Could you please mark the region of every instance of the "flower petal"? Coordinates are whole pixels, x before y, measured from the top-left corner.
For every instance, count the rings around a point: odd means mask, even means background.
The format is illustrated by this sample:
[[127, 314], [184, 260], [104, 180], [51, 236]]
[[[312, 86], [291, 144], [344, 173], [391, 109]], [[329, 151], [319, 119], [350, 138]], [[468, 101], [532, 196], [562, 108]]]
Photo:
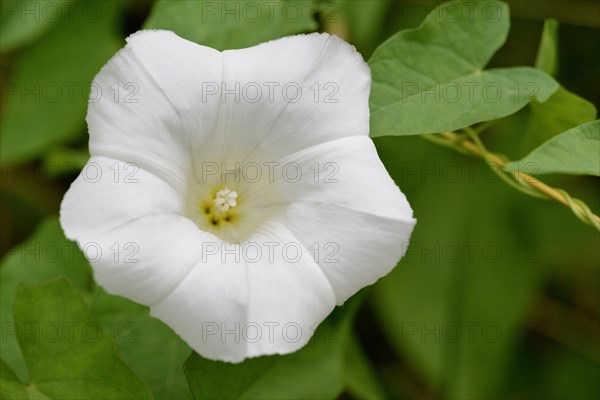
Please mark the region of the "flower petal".
[[303, 246], [284, 224], [268, 224], [252, 239], [259, 243], [273, 243], [273, 259], [269, 259], [270, 255], [265, 254], [255, 263], [248, 262], [249, 307], [248, 312], [248, 321], [265, 327], [268, 323], [277, 323], [273, 341], [264, 339], [248, 343], [248, 356], [252, 357], [267, 354], [286, 354], [297, 350], [306, 344], [313, 334], [316, 328], [335, 307], [335, 297], [331, 285], [319, 267], [314, 261], [309, 249]]
[[245, 49], [223, 51], [223, 85], [213, 97], [218, 97], [222, 104], [218, 127], [221, 137], [213, 143], [208, 154], [221, 154], [224, 147], [233, 161], [241, 162], [248, 158], [276, 161], [280, 157], [325, 141], [352, 135], [369, 135], [369, 117], [368, 100], [371, 80], [369, 68], [354, 47], [333, 35], [315, 33], [282, 38]]
[[177, 289], [158, 304], [152, 305], [151, 314], [167, 323], [197, 352], [207, 358], [240, 363], [245, 358], [268, 354], [285, 354], [295, 351], [307, 343], [316, 327], [334, 308], [335, 299], [329, 283], [306, 249], [302, 247], [290, 232], [281, 225], [266, 226], [254, 235], [249, 242], [240, 247], [218, 241], [204, 244], [220, 249], [215, 253], [213, 247], [203, 253], [206, 258], [197, 264]]
[[157, 30], [143, 30], [129, 37], [128, 40], [136, 57], [144, 62], [144, 67], [150, 74], [178, 113], [189, 139], [188, 143], [195, 152], [205, 140], [213, 141], [218, 132], [215, 128], [218, 120], [221, 104], [219, 97], [210, 95], [213, 85], [220, 83], [222, 79], [223, 61], [222, 53], [216, 50], [181, 38], [171, 31]]
[[182, 216], [183, 200], [177, 191], [165, 181], [142, 169], [133, 169], [129, 164], [129, 175], [125, 174], [127, 164], [109, 158], [93, 156], [66, 194], [61, 205], [60, 222], [67, 238], [75, 240], [91, 263], [98, 283], [111, 293], [118, 294], [144, 304], [149, 304], [165, 296], [182, 278], [193, 264], [187, 260], [197, 260], [200, 243], [213, 236], [199, 230], [193, 222]]
[[311, 249], [314, 254], [318, 254], [316, 260], [329, 280], [336, 296], [336, 304], [340, 305], [362, 288], [374, 283], [380, 278], [388, 274], [405, 254], [415, 221], [385, 218], [364, 212], [322, 203], [305, 202], [291, 205], [286, 212], [285, 223], [303, 245]]
[[[354, 47], [336, 36], [327, 36], [318, 59], [311, 67], [303, 81], [298, 82], [302, 88], [302, 96], [294, 103], [290, 103], [275, 121], [261, 141], [258, 151], [267, 154], [286, 154], [327, 141], [355, 135], [368, 136], [370, 116], [368, 102], [371, 84], [371, 73], [367, 64]], [[291, 58], [301, 60], [305, 66], [305, 60], [295, 57]]]
[[[201, 103], [202, 81], [220, 81], [221, 54], [215, 50], [189, 42], [168, 31], [141, 31], [127, 38], [128, 45], [116, 54], [102, 69], [94, 79], [87, 118], [90, 135], [90, 154], [95, 155], [104, 155], [124, 161], [134, 162], [166, 180], [183, 193], [191, 163], [190, 138], [199, 135], [210, 135], [218, 114], [218, 103]], [[201, 121], [203, 125], [199, 126], [191, 122]]]
[[[369, 138], [356, 136], [330, 142], [296, 153], [281, 161], [281, 167], [293, 162], [301, 167], [301, 175], [296, 183], [296, 171], [292, 177], [281, 179], [278, 183], [283, 197], [289, 204], [282, 221], [306, 247], [320, 249], [317, 261], [329, 279], [336, 294], [337, 304], [341, 304], [358, 290], [390, 272], [404, 254], [415, 222], [410, 205], [391, 178], [378, 158], [374, 145]], [[285, 166], [274, 176], [285, 177]]]
[[389, 218], [411, 221], [413, 212], [406, 198], [389, 175], [379, 158], [372, 140], [368, 137], [360, 136], [353, 136], [321, 144], [295, 153], [279, 160], [273, 175], [281, 197], [288, 203], [303, 202], [311, 202], [335, 205]]
[[61, 204], [60, 217], [61, 224], [67, 237], [73, 239], [79, 239], [83, 235], [87, 236], [97, 232], [106, 232], [148, 215], [165, 214], [181, 214], [183, 209], [184, 197], [164, 180], [134, 164], [99, 156], [92, 156], [86, 164], [77, 178], [66, 193]]
[[79, 247], [83, 249], [91, 263], [96, 281], [110, 293], [119, 295], [145, 305], [151, 305], [160, 301], [171, 293], [192, 270], [202, 255], [202, 243], [217, 240], [214, 235], [200, 230], [191, 220], [179, 215], [164, 214], [162, 215], [149, 215], [107, 232], [84, 235], [77, 240]]

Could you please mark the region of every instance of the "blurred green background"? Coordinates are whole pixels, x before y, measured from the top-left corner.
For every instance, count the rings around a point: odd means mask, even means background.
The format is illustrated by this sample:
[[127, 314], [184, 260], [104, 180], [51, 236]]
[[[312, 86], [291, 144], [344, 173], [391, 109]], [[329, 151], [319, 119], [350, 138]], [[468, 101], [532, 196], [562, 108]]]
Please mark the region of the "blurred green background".
[[[501, 182], [483, 163], [413, 136], [376, 138], [375, 142], [385, 166], [412, 204], [418, 221], [407, 256], [393, 272], [365, 292], [353, 326], [354, 335], [346, 357], [347, 379], [341, 398], [599, 399], [600, 391], [600, 245], [598, 232], [576, 220], [568, 209], [554, 203], [527, 197]], [[56, 275], [34, 258], [22, 263], [11, 249], [27, 240], [34, 243], [65, 241], [55, 223], [62, 196], [88, 157], [85, 118], [88, 85], [100, 68], [124, 43], [124, 37], [146, 26], [172, 29], [184, 37], [221, 49], [243, 47], [290, 34], [317, 30], [335, 33], [352, 43], [367, 60], [376, 47], [398, 30], [416, 27], [440, 1], [342, 0], [331, 2], [296, 2], [302, 11], [301, 18], [263, 22], [202, 19], [199, 1], [2, 1], [0, 80], [2, 84], [0, 111], [2, 170], [0, 252], [3, 258], [2, 291], [2, 313], [8, 313], [16, 285], [21, 281], [40, 282]], [[512, 28], [507, 43], [493, 58], [491, 66], [533, 65], [545, 18], [554, 18], [560, 23], [558, 81], [568, 90], [600, 106], [600, 1], [511, 1]], [[531, 150], [511, 124], [498, 124], [483, 137], [489, 148], [517, 159]], [[545, 180], [586, 201], [596, 214], [600, 208], [597, 178], [550, 176]], [[84, 279], [77, 285], [83, 295], [94, 285]], [[70, 260], [73, 265], [85, 264], [83, 260]], [[3, 359], [8, 352], [3, 339]], [[32, 11], [23, 15], [20, 6]], [[123, 320], [132, 317], [123, 311]]]

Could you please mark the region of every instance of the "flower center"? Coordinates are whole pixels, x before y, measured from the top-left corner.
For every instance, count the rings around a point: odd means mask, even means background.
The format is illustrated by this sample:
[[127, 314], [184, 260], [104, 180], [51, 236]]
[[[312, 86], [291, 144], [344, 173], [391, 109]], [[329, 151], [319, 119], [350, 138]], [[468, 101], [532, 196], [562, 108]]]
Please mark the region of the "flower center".
[[[192, 220], [201, 230], [209, 232], [223, 240], [232, 243], [242, 242], [249, 239], [267, 220], [282, 212], [285, 205], [281, 200], [276, 186], [271, 182], [269, 173], [260, 174], [259, 179], [246, 179], [239, 171], [228, 165], [218, 163], [219, 171], [211, 175], [202, 174], [203, 170], [198, 168], [190, 178], [187, 195], [185, 202], [184, 215]], [[228, 172], [222, 174], [221, 170]]]
[[198, 202], [198, 214], [203, 216], [204, 223], [201, 224], [215, 234], [227, 225], [229, 225], [237, 219], [239, 213], [235, 209], [238, 204], [238, 193], [226, 187], [220, 189], [217, 185], [209, 194]]
[[215, 206], [219, 211], [223, 212], [227, 212], [231, 208], [237, 206], [237, 199], [238, 195], [236, 191], [233, 191], [227, 188], [219, 191], [216, 197], [213, 201]]

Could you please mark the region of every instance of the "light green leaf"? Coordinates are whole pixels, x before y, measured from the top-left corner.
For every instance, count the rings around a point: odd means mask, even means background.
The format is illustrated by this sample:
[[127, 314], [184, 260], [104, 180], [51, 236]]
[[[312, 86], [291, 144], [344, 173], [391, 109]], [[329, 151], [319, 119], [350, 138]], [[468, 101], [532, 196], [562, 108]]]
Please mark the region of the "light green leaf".
[[338, 308], [320, 325], [311, 341], [305, 347], [294, 353], [283, 356], [277, 355], [252, 358], [238, 364], [234, 364], [208, 360], [195, 353], [189, 358], [184, 367], [189, 384], [195, 399], [233, 398], [243, 399], [334, 399], [342, 392], [344, 385], [344, 356], [351, 324], [358, 302], [355, 296], [342, 307]]
[[540, 44], [536, 58], [535, 67], [555, 77], [558, 69], [558, 34], [559, 22], [553, 19], [546, 19], [544, 23]]
[[517, 113], [496, 123], [492, 128], [503, 140], [500, 144], [505, 146], [495, 149], [510, 155], [513, 158], [520, 158], [552, 137], [567, 130], [596, 119], [597, 112], [594, 104], [561, 87], [545, 102], [541, 103], [532, 103]]
[[74, 139], [85, 132], [85, 116], [90, 85], [94, 76], [120, 46], [116, 28], [117, 2], [93, 2], [100, 16], [92, 22], [82, 13], [65, 14], [58, 24], [50, 32], [28, 49], [17, 61], [14, 67], [14, 72], [4, 84], [6, 99], [5, 108], [0, 126], [0, 155], [3, 161], [23, 161], [39, 156], [50, 146]]
[[[505, 140], [507, 149], [501, 149], [515, 157], [520, 157], [552, 137], [567, 130], [596, 119], [597, 112], [594, 104], [570, 92], [561, 86], [548, 100], [542, 103], [534, 102], [517, 113], [499, 123], [496, 129]], [[536, 67], [552, 75], [556, 74], [558, 62], [558, 22], [551, 19], [545, 21], [536, 61]]]
[[0, 4], [0, 18], [2, 22], [0, 26], [0, 52], [4, 53], [15, 49], [32, 42], [58, 23], [62, 15], [73, 12], [73, 6], [78, 6], [74, 1], [60, 0], [49, 2], [43, 2], [36, 0], [10, 1], [3, 0]]
[[2, 346], [2, 357], [12, 366], [19, 377], [23, 380], [27, 380], [27, 372], [24, 360], [18, 345], [13, 319], [13, 307], [17, 286], [21, 283], [39, 283], [62, 276], [69, 278], [75, 287], [85, 292], [92, 287], [92, 276], [89, 264], [75, 244], [65, 238], [57, 218], [51, 217], [41, 222], [39, 226], [31, 237], [25, 242], [9, 252], [2, 262], [0, 269], [0, 322], [5, 329]]
[[148, 399], [152, 397], [147, 386], [129, 370], [119, 357], [114, 341], [104, 333], [99, 325], [93, 321], [89, 310], [77, 292], [66, 279], [61, 278], [41, 285], [19, 285], [14, 311], [17, 334], [29, 370], [30, 380], [27, 386], [51, 399], [77, 398], [120, 399]]
[[117, 341], [119, 352], [130, 369], [149, 386], [155, 398], [166, 399], [188, 399], [192, 397], [183, 369], [183, 364], [193, 351], [167, 326], [158, 319], [150, 317], [148, 308], [121, 297], [108, 294], [101, 287], [96, 287], [93, 295], [91, 309], [95, 319], [100, 322], [104, 330]]
[[594, 120], [598, 114], [594, 104], [561, 87], [550, 97], [549, 100], [543, 103], [531, 103], [530, 108], [531, 116], [527, 127], [521, 134], [529, 138], [528, 143], [537, 145], [554, 136], [569, 129]]
[[298, 1], [276, 0], [268, 2], [219, 2], [199, 0], [182, 0], [178, 1], [160, 0], [155, 3], [150, 16], [143, 26], [147, 29], [170, 29], [180, 36], [191, 41], [220, 50], [249, 47], [266, 41], [289, 35], [313, 31], [317, 29], [317, 25], [312, 15], [314, 10], [313, 2], [305, 0]]
[[386, 398], [385, 391], [375, 371], [367, 357], [364, 353], [355, 335], [351, 335], [349, 339], [346, 358], [346, 380], [347, 390], [352, 394], [354, 398], [361, 399], [382, 399]]
[[553, 78], [541, 71], [530, 67], [520, 67], [483, 70], [492, 56], [505, 41], [509, 30], [509, 13], [507, 4], [495, 1], [466, 2], [455, 1], [446, 3], [432, 11], [419, 28], [400, 32], [379, 46], [369, 61], [373, 76], [372, 92], [370, 97], [371, 119], [371, 136], [426, 134], [458, 129], [477, 123], [504, 117], [514, 113], [534, 100], [545, 102], [559, 87]]
[[[597, 111], [594, 104], [561, 87], [546, 101], [542, 103], [533, 102], [512, 116], [496, 122], [492, 129], [498, 138], [502, 138], [495, 146], [496, 150], [509, 155], [512, 158], [521, 158], [535, 148], [556, 135], [563, 132], [596, 119]], [[543, 40], [539, 50], [538, 63], [541, 57], [539, 54], [550, 52], [550, 39]], [[545, 25], [544, 37], [550, 35], [549, 31], [553, 32], [552, 37], [556, 35], [556, 27], [550, 28], [554, 25], [550, 19]]]
[[600, 119], [569, 130], [552, 138], [534, 150], [527, 156], [521, 160], [510, 163], [506, 168], [525, 170], [532, 174], [560, 173], [565, 174], [584, 174], [600, 176]]

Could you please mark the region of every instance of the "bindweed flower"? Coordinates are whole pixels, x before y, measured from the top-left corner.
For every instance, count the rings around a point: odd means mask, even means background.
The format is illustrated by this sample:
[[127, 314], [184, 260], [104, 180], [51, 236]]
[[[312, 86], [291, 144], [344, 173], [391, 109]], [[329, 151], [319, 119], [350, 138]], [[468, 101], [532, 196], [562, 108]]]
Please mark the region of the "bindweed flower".
[[180, 38], [170, 31], [141, 31], [128, 38], [128, 45], [113, 57], [94, 79], [87, 117], [91, 158], [62, 201], [60, 221], [67, 237], [76, 241], [92, 263], [95, 279], [106, 290], [150, 307], [151, 315], [164, 321], [198, 353], [210, 359], [238, 362], [250, 356], [291, 353], [307, 343], [317, 325], [338, 305], [367, 285], [390, 272], [403, 255], [415, 222], [408, 202], [384, 168], [369, 137], [369, 96], [371, 79], [369, 68], [353, 47], [333, 35], [315, 34], [287, 37], [246, 49], [220, 52]]

